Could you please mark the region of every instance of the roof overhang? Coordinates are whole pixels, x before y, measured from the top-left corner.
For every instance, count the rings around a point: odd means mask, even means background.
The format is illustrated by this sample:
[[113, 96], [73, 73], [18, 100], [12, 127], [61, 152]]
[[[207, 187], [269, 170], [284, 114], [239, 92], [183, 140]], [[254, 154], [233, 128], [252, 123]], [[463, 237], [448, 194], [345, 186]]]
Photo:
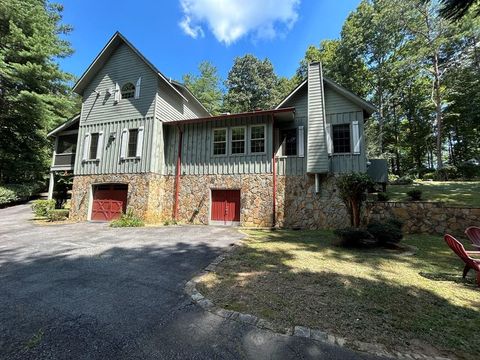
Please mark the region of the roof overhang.
[[73, 117], [62, 124], [60, 125], [49, 133], [48, 132], [47, 137], [50, 137], [55, 135], [67, 129], [71, 126], [80, 121], [80, 114], [78, 114]]
[[224, 120], [229, 120], [248, 117], [269, 116], [283, 120], [289, 119], [293, 120], [295, 111], [295, 107], [289, 107], [287, 108], [276, 109], [268, 110], [262, 110], [247, 112], [214, 116], [200, 118], [196, 118], [184, 120], [169, 121], [162, 124], [167, 125], [179, 125], [197, 123], [201, 123], [213, 121]]
[[[323, 79], [325, 84], [331, 87], [335, 91], [339, 93], [357, 105], [365, 111], [369, 116], [373, 113], [377, 111], [377, 109], [374, 105], [367, 101], [328, 78], [324, 77]], [[277, 109], [281, 108], [287, 102], [309, 82], [306, 78], [305, 80], [296, 87], [276, 108]]]
[[73, 92], [82, 95], [86, 87], [107, 61], [116, 48], [123, 43], [129, 47], [150, 69], [176, 93], [186, 101], [188, 102], [188, 100], [161, 72], [137, 50], [122, 34], [117, 31], [108, 42], [73, 87]]

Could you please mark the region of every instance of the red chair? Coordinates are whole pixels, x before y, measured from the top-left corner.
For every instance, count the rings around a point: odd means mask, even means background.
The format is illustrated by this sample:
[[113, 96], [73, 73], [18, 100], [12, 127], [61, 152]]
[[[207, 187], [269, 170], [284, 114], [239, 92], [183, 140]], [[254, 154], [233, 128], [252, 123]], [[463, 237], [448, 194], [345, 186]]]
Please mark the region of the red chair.
[[444, 235], [444, 239], [449, 247], [464, 261], [465, 265], [463, 272], [463, 277], [464, 279], [471, 268], [477, 273], [476, 280], [478, 286], [480, 286], [480, 259], [474, 259], [469, 255], [473, 255], [477, 254], [480, 255], [480, 251], [466, 251], [461, 243], [452, 236], [448, 234]]
[[465, 233], [471, 242], [474, 247], [480, 248], [480, 228], [478, 227], [473, 226], [468, 228], [465, 231]]

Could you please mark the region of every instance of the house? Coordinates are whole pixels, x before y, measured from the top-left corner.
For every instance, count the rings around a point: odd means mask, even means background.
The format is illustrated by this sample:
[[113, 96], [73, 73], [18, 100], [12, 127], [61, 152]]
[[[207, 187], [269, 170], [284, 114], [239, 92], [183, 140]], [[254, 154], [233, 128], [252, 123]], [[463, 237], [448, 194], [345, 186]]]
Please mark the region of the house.
[[83, 98], [81, 113], [52, 132], [57, 139], [51, 171], [74, 171], [70, 217], [79, 220], [109, 220], [118, 216], [128, 208], [149, 221], [176, 220], [182, 222], [205, 224], [239, 224], [243, 226], [331, 227], [347, 223], [346, 210], [336, 194], [335, 175], [352, 171], [365, 172], [367, 167], [364, 137], [364, 121], [376, 110], [372, 105], [322, 75], [321, 63], [310, 63], [308, 77], [274, 109], [212, 116], [185, 86], [164, 76], [117, 31], [72, 89]]

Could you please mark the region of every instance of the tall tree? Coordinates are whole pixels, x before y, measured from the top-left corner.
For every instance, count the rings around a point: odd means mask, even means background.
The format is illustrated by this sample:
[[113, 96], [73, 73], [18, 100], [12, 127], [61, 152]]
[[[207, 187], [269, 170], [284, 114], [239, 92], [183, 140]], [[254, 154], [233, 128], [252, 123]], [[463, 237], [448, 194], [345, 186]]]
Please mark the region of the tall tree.
[[61, 24], [62, 5], [52, 4], [45, 0], [11, 0], [0, 2], [0, 182], [23, 182], [37, 180], [43, 176], [49, 164], [50, 144], [46, 137], [47, 133], [75, 111], [75, 102], [69, 90], [69, 83], [73, 80], [71, 76], [60, 69], [56, 60], [72, 53], [69, 43], [62, 36], [70, 32], [70, 27]]
[[211, 114], [215, 115], [219, 113], [222, 105], [223, 94], [220, 87], [221, 81], [216, 67], [208, 61], [204, 61], [199, 64], [198, 71], [199, 69], [199, 75], [190, 74], [186, 74], [182, 77], [185, 84], [202, 103]]
[[278, 79], [271, 62], [267, 59], [261, 60], [250, 54], [244, 56], [235, 58], [233, 66], [229, 72], [225, 84], [227, 91], [225, 98], [224, 105], [225, 110], [232, 112], [240, 112], [249, 111], [257, 109], [269, 109], [273, 107], [278, 99], [277, 89]]
[[[441, 0], [442, 6], [440, 10], [440, 13], [444, 18], [454, 20], [458, 20], [465, 16], [468, 12], [475, 4], [479, 4], [479, 0]], [[480, 15], [480, 6], [475, 11], [475, 16]]]

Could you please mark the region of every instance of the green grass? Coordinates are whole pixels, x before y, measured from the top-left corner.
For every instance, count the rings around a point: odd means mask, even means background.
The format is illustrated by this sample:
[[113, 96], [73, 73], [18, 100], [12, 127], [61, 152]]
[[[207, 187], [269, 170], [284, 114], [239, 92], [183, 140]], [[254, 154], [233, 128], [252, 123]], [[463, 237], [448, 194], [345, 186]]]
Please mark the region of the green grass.
[[347, 339], [382, 344], [392, 351], [419, 352], [434, 355], [455, 356], [468, 359], [476, 358], [480, 350], [480, 291], [475, 284], [473, 273], [465, 280], [461, 278], [462, 263], [445, 245], [440, 236], [408, 236], [404, 242], [419, 248], [415, 256], [403, 256], [383, 250], [371, 250], [347, 249], [336, 246], [332, 233], [328, 231], [250, 231], [246, 244], [220, 265], [215, 273], [211, 273], [202, 280], [199, 290], [221, 307], [257, 315], [270, 321], [280, 329], [288, 326], [303, 325], [324, 330]]
[[480, 207], [480, 181], [464, 182], [450, 182], [428, 181], [421, 182], [417, 182], [411, 185], [387, 185], [387, 192], [391, 201], [408, 201], [407, 191], [414, 189], [418, 189], [422, 191], [422, 200], [429, 201], [435, 201], [444, 202], [449, 205], [457, 206]]

